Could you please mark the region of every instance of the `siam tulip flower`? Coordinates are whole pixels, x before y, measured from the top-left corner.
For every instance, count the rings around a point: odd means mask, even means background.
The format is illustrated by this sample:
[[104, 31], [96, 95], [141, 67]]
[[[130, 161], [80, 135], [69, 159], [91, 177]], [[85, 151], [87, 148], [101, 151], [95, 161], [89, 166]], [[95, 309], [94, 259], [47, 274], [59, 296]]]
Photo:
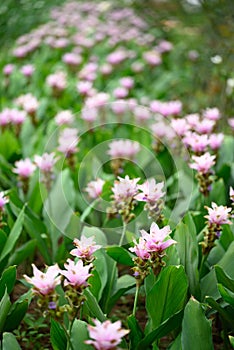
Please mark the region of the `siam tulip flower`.
[[207, 151], [206, 153], [200, 156], [194, 156], [193, 154], [192, 158], [194, 161], [194, 163], [190, 164], [190, 168], [197, 170], [198, 172], [202, 174], [206, 174], [210, 172], [211, 168], [215, 163], [215, 160], [216, 156], [214, 155], [210, 155], [209, 151], [208, 153]]
[[29, 64], [22, 66], [21, 71], [21, 72], [24, 76], [29, 78], [30, 77], [32, 76], [35, 70], [34, 66], [30, 64]]
[[229, 126], [230, 125], [233, 130], [234, 130], [234, 118], [229, 118], [228, 121]]
[[160, 53], [157, 51], [147, 51], [143, 53], [143, 59], [151, 66], [157, 66], [161, 64], [162, 63], [162, 59]]
[[117, 50], [113, 52], [107, 56], [107, 59], [106, 57], [108, 63], [112, 65], [112, 66], [117, 65], [123, 62], [127, 57], [126, 53], [122, 50]]
[[82, 60], [82, 57], [79, 55], [75, 53], [71, 52], [69, 53], [64, 54], [62, 58], [63, 62], [72, 67], [76, 67], [81, 64]]
[[22, 125], [26, 119], [26, 112], [24, 111], [20, 111], [16, 109], [12, 109], [10, 113], [10, 120], [13, 125]]
[[194, 128], [197, 133], [202, 134], [207, 134], [211, 133], [215, 125], [215, 121], [213, 120], [207, 119], [203, 119], [203, 120], [197, 123]]
[[127, 88], [123, 87], [119, 87], [117, 88], [113, 91], [113, 93], [114, 97], [118, 99], [123, 99], [128, 96], [129, 91], [128, 90]]
[[146, 248], [147, 246], [149, 252], [161, 252], [168, 248], [171, 245], [176, 243], [176, 241], [172, 239], [169, 239], [165, 240], [167, 236], [171, 233], [171, 230], [169, 226], [166, 226], [161, 229], [158, 226], [154, 221], [151, 225], [149, 234], [144, 230], [140, 231], [143, 238], [146, 242]]
[[182, 105], [181, 101], [176, 100], [174, 101], [163, 102], [156, 100], [154, 101], [152, 101], [150, 105], [151, 111], [154, 113], [159, 113], [165, 117], [172, 115], [178, 115], [181, 113], [182, 109]]
[[209, 144], [209, 140], [207, 135], [199, 135], [194, 132], [187, 132], [185, 135], [184, 139], [183, 137], [183, 143], [187, 146], [189, 146], [194, 153], [200, 153], [204, 152]]
[[128, 90], [132, 89], [134, 85], [134, 81], [132, 77], [124, 77], [120, 79], [120, 82], [121, 86]]
[[142, 122], [150, 119], [151, 118], [151, 114], [148, 108], [147, 108], [143, 106], [135, 106], [134, 110], [133, 111], [134, 117], [140, 122]]
[[206, 207], [206, 208], [208, 211], [208, 215], [207, 215], [204, 217], [208, 219], [209, 224], [221, 225], [226, 224], [231, 224], [231, 221], [229, 220], [230, 214], [228, 213], [230, 213], [232, 209], [225, 206], [218, 206], [216, 203], [212, 202], [212, 208]]
[[140, 146], [138, 142], [134, 141], [126, 140], [113, 140], [109, 145], [109, 149], [107, 153], [112, 157], [110, 158], [122, 158], [133, 159], [139, 151], [140, 150]]
[[229, 194], [231, 201], [234, 202], [234, 191], [232, 187], [230, 187]]
[[76, 129], [70, 128], [65, 128], [61, 133], [59, 137], [59, 143], [58, 150], [63, 153], [64, 153], [66, 157], [70, 157], [73, 154], [77, 152], [77, 145], [79, 141], [78, 135], [78, 131]]
[[137, 192], [138, 192], [137, 183], [140, 179], [141, 178], [130, 179], [128, 175], [126, 175], [125, 178], [118, 177], [118, 180], [115, 181], [112, 190], [114, 194], [114, 198], [116, 202], [122, 202], [122, 201], [130, 199], [136, 196]]
[[137, 62], [133, 62], [131, 66], [132, 71], [135, 73], [139, 73], [143, 71], [144, 69], [144, 63], [139, 61], [135, 61]]
[[161, 53], [170, 52], [173, 48], [173, 44], [170, 42], [166, 40], [161, 40], [157, 46], [157, 51], [159, 51]]
[[77, 289], [83, 289], [83, 288], [88, 286], [87, 280], [91, 275], [89, 272], [90, 268], [92, 268], [92, 264], [91, 264], [84, 266], [82, 260], [78, 260], [77, 263], [76, 263], [70, 259], [68, 259], [64, 266], [66, 270], [60, 270], [60, 273], [66, 278], [64, 282], [64, 286], [70, 285]]
[[8, 64], [4, 66], [3, 69], [3, 74], [7, 77], [9, 77], [11, 75], [15, 68], [15, 65], [13, 64]]
[[4, 207], [9, 201], [8, 197], [6, 197], [4, 192], [2, 190], [0, 193], [0, 211], [1, 213], [4, 209]]
[[55, 154], [54, 152], [49, 154], [48, 153], [44, 153], [42, 156], [36, 155], [34, 157], [34, 161], [35, 163], [38, 167], [43, 173], [51, 173], [54, 166], [58, 159], [59, 158], [55, 158]]
[[7, 108], [5, 108], [0, 114], [0, 126], [4, 127], [5, 126], [10, 123], [11, 119], [11, 110]]
[[197, 124], [199, 124], [200, 120], [200, 117], [198, 113], [193, 113], [195, 114], [189, 114], [185, 116], [185, 118], [187, 121], [190, 127], [194, 129], [196, 128]]
[[172, 119], [171, 121], [171, 125], [174, 130], [178, 136], [184, 136], [188, 131], [190, 128], [190, 127], [187, 122], [186, 119]]
[[114, 113], [118, 116], [120, 116], [124, 114], [125, 113], [126, 113], [128, 105], [126, 101], [127, 100], [122, 100], [120, 99], [111, 104], [111, 108]]
[[97, 198], [101, 195], [103, 187], [105, 183], [106, 182], [99, 178], [97, 180], [89, 182], [85, 190], [88, 194], [90, 198], [96, 199]]
[[119, 321], [112, 323], [108, 320], [102, 323], [98, 320], [93, 320], [95, 326], [88, 325], [88, 329], [90, 337], [94, 340], [86, 340], [85, 343], [88, 344], [92, 345], [96, 350], [106, 350], [117, 349], [117, 345], [121, 343], [122, 339], [125, 335], [129, 333], [129, 330], [125, 330], [121, 328], [121, 322]]
[[220, 112], [218, 108], [214, 107], [215, 108], [207, 108], [203, 113], [204, 118], [215, 121], [219, 120], [221, 117], [221, 116]]
[[18, 176], [22, 179], [27, 179], [32, 176], [36, 168], [36, 167], [29, 158], [26, 158], [26, 159], [18, 161], [15, 162], [15, 167], [13, 170], [14, 173], [18, 174]]
[[41, 272], [34, 264], [32, 264], [34, 276], [30, 278], [26, 275], [24, 275], [25, 280], [29, 283], [33, 285], [33, 289], [34, 293], [43, 295], [44, 296], [48, 295], [54, 292], [56, 286], [60, 284], [61, 280], [61, 276], [58, 276], [60, 272], [60, 270], [57, 264], [48, 267], [45, 273]]
[[67, 78], [65, 73], [61, 71], [57, 72], [48, 76], [47, 75], [46, 82], [53, 90], [55, 96], [59, 96], [62, 91], [64, 91], [67, 86]]
[[35, 96], [34, 97], [31, 93], [27, 93], [29, 94], [22, 95], [17, 98], [15, 102], [16, 102], [17, 105], [21, 107], [31, 116], [32, 120], [32, 121], [35, 125], [36, 123], [35, 115], [39, 107], [39, 102]]
[[84, 260], [89, 261], [89, 262], [93, 260], [93, 256], [92, 256], [95, 251], [101, 248], [101, 245], [97, 245], [94, 240], [94, 236], [88, 238], [83, 235], [82, 235], [80, 239], [74, 239], [73, 244], [74, 244], [76, 248], [70, 251], [70, 254]]
[[137, 185], [138, 190], [143, 191], [135, 196], [135, 200], [147, 202], [151, 204], [155, 204], [155, 202], [156, 202], [165, 195], [165, 192], [162, 192], [162, 190], [164, 186], [164, 182], [161, 182], [157, 184], [156, 183], [155, 179], [150, 179], [146, 181], [141, 185]]
[[111, 74], [113, 70], [113, 69], [112, 65], [108, 63], [104, 63], [100, 68], [100, 73], [104, 75], [105, 76], [107, 76]]
[[148, 260], [150, 257], [150, 253], [148, 249], [146, 244], [147, 242], [142, 236], [141, 238], [140, 236], [138, 244], [136, 240], [133, 240], [134, 246], [134, 247], [129, 248], [130, 251], [135, 253], [137, 256], [138, 257], [143, 260]]
[[211, 149], [215, 151], [219, 149], [220, 148], [222, 144], [224, 139], [224, 135], [221, 133], [217, 134], [211, 134], [209, 137], [209, 145]]
[[93, 83], [89, 81], [82, 81], [78, 82], [76, 86], [77, 88], [77, 90], [81, 96], [90, 96], [91, 94], [92, 89], [93, 87]]
[[63, 110], [56, 114], [55, 118], [55, 122], [58, 126], [65, 125], [71, 125], [73, 122], [74, 121], [74, 117], [72, 111], [68, 110]]

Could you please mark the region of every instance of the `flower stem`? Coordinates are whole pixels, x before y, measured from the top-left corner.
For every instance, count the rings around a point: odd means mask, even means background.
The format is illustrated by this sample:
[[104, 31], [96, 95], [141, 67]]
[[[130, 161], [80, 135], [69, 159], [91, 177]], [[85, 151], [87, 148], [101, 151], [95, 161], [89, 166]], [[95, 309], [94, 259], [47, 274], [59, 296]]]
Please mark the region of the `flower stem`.
[[69, 330], [68, 332], [66, 328], [61, 322], [61, 325], [65, 333], [67, 339], [67, 343], [66, 350], [74, 350], [73, 344], [71, 342], [70, 336], [71, 330], [69, 326]]
[[136, 310], [138, 301], [139, 293], [140, 286], [137, 284], [136, 289], [135, 297], [134, 301], [133, 312], [133, 316], [136, 316]]
[[123, 228], [122, 232], [118, 246], [120, 247], [122, 244], [126, 233], [127, 225], [127, 224], [124, 220], [123, 222]]

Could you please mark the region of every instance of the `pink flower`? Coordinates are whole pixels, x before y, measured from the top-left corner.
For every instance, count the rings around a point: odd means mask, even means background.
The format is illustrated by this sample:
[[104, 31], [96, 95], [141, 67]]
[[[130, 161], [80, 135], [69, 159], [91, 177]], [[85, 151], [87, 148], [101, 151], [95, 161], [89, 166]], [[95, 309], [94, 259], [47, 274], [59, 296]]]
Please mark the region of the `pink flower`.
[[80, 287], [86, 287], [88, 286], [87, 279], [92, 275], [88, 272], [92, 266], [92, 264], [91, 264], [84, 266], [82, 260], [78, 260], [77, 263], [76, 263], [70, 259], [68, 259], [64, 266], [66, 270], [60, 270], [60, 273], [66, 278], [64, 282], [64, 286], [71, 285], [77, 288]]
[[6, 76], [10, 76], [14, 70], [15, 68], [16, 67], [12, 64], [8, 64], [4, 66], [3, 69], [3, 74]]
[[91, 338], [95, 340], [89, 340], [85, 341], [86, 344], [90, 344], [93, 345], [96, 350], [107, 350], [116, 349], [117, 345], [121, 343], [122, 338], [127, 334], [129, 333], [129, 330], [125, 330], [121, 328], [121, 322], [119, 321], [112, 323], [108, 320], [102, 323], [98, 320], [93, 320], [95, 326], [88, 325], [88, 329], [90, 337]]
[[62, 91], [66, 88], [67, 84], [66, 74], [64, 72], [60, 71], [58, 72], [57, 72], [48, 76], [47, 75], [46, 81], [49, 86], [56, 89], [60, 91]]
[[117, 88], [113, 91], [113, 93], [114, 97], [118, 99], [121, 99], [127, 97], [129, 92], [128, 89], [127, 89], [124, 87], [119, 87]]
[[36, 167], [29, 158], [26, 158], [26, 159], [18, 161], [15, 162], [15, 167], [13, 170], [14, 173], [18, 174], [18, 176], [25, 179], [30, 177], [34, 172], [35, 171]]
[[185, 116], [187, 117], [185, 117], [187, 121], [191, 128], [196, 128], [197, 124], [199, 123], [200, 117], [198, 113], [193, 113], [195, 114], [189, 114]]
[[77, 90], [81, 96], [89, 96], [91, 91], [93, 87], [93, 83], [89, 81], [81, 81], [79, 82], [78, 82], [76, 86], [77, 88]]
[[234, 118], [229, 118], [228, 121], [229, 126], [230, 125], [233, 130], [234, 130]]
[[60, 270], [57, 264], [48, 267], [46, 271], [44, 273], [37, 269], [37, 267], [33, 264], [32, 264], [34, 276], [31, 278], [26, 275], [24, 275], [25, 280], [29, 283], [33, 285], [33, 289], [35, 293], [41, 294], [43, 295], [47, 295], [53, 292], [56, 286], [60, 284], [61, 278], [61, 276], [58, 276], [60, 271]]
[[77, 257], [81, 258], [90, 259], [93, 253], [97, 250], [101, 248], [101, 245], [96, 245], [95, 241], [94, 240], [94, 236], [88, 238], [82, 235], [80, 240], [78, 239], [74, 239], [73, 244], [74, 244], [76, 248], [70, 251], [70, 254]]
[[53, 167], [54, 167], [55, 163], [57, 162], [58, 158], [55, 158], [55, 154], [54, 152], [49, 154], [47, 153], [45, 153], [41, 156], [35, 155], [34, 157], [34, 161], [35, 163], [42, 172], [47, 173], [51, 172]]
[[230, 187], [229, 194], [231, 201], [234, 202], [234, 191], [232, 187]]
[[167, 236], [171, 233], [171, 230], [169, 226], [166, 226], [161, 229], [159, 228], [157, 224], [153, 222], [151, 225], [149, 234], [144, 230], [140, 231], [144, 240], [146, 241], [146, 246], [149, 252], [160, 252], [164, 250], [170, 246], [176, 243], [176, 241], [172, 239], [169, 239], [165, 240]]
[[222, 144], [224, 139], [224, 135], [221, 133], [217, 134], [211, 134], [209, 137], [209, 145], [212, 150], [216, 150], [220, 148]]
[[82, 60], [81, 56], [75, 53], [71, 52], [72, 53], [68, 53], [64, 54], [62, 58], [63, 62], [71, 66], [78, 66], [82, 61]]
[[161, 64], [162, 62], [161, 56], [159, 52], [155, 51], [146, 51], [148, 52], [144, 52], [143, 55], [144, 60], [151, 66], [157, 66]]
[[125, 52], [122, 50], [118, 50], [113, 52], [107, 56], [107, 62], [112, 65], [117, 65], [124, 61], [126, 58], [127, 57]]
[[200, 133], [201, 134], [209, 134], [211, 132], [215, 125], [215, 121], [213, 120], [207, 119], [203, 119], [203, 120], [197, 123], [194, 128], [196, 132]]
[[82, 108], [81, 118], [85, 121], [89, 123], [92, 123], [97, 120], [98, 115], [98, 111], [97, 108], [86, 108], [85, 106], [83, 110]]
[[206, 207], [206, 208], [208, 211], [208, 215], [205, 216], [205, 218], [207, 218], [210, 224], [222, 225], [223, 224], [231, 224], [231, 222], [232, 221], [228, 220], [230, 216], [229, 211], [230, 213], [232, 209], [225, 206], [218, 206], [216, 203], [212, 202], [212, 208]]
[[56, 114], [55, 118], [55, 122], [58, 126], [65, 125], [69, 125], [73, 123], [74, 119], [74, 117], [71, 111], [69, 110], [63, 110]]
[[204, 152], [209, 144], [209, 140], [207, 135], [199, 135], [194, 132], [187, 132], [185, 135], [184, 139], [183, 137], [183, 142], [185, 145], [190, 147], [193, 152], [197, 153]]
[[16, 104], [24, 109], [27, 113], [31, 114], [36, 112], [39, 106], [39, 102], [38, 102], [37, 98], [30, 93], [27, 94], [23, 95], [22, 95], [17, 98], [15, 102], [16, 102]]
[[124, 77], [120, 79], [120, 83], [122, 87], [123, 86], [125, 88], [129, 90], [133, 88], [134, 84], [134, 82], [133, 78], [129, 77]]
[[147, 108], [143, 106], [135, 106], [134, 111], [133, 109], [134, 116], [137, 120], [141, 122], [142, 121], [149, 120], [151, 116], [151, 114], [148, 108]]
[[208, 108], [204, 111], [203, 116], [207, 119], [214, 120], [212, 121], [216, 121], [221, 118], [220, 112], [218, 108], [214, 107], [215, 108]]
[[113, 112], [117, 115], [123, 115], [127, 110], [128, 105], [126, 101], [127, 100], [120, 99], [111, 104], [111, 108]]
[[182, 105], [181, 101], [177, 100], [173, 101], [164, 102], [156, 100], [151, 102], [150, 107], [153, 113], [159, 113], [166, 117], [172, 115], [178, 115], [181, 113], [182, 109]]
[[88, 183], [86, 188], [85, 190], [88, 194], [90, 198], [97, 198], [101, 195], [102, 191], [105, 181], [101, 180], [103, 179], [98, 178], [96, 181], [92, 181]]
[[134, 198], [139, 201], [142, 201], [151, 203], [155, 203], [159, 199], [165, 195], [165, 192], [162, 192], [162, 188], [164, 187], [164, 182], [161, 182], [157, 184], [156, 183], [155, 179], [149, 179], [151, 180], [147, 180], [144, 184], [140, 185], [137, 185], [138, 190], [142, 191], [142, 193], [137, 194]]
[[11, 118], [11, 110], [9, 108], [5, 108], [0, 114], [0, 125], [2, 126], [6, 126], [9, 122], [10, 124]]
[[113, 186], [112, 190], [114, 194], [114, 198], [116, 202], [120, 202], [134, 197], [137, 193], [138, 191], [137, 187], [137, 183], [139, 180], [139, 178], [132, 179], [131, 180], [127, 174], [125, 177], [125, 178], [118, 177], [119, 181], [117, 179], [114, 183], [114, 188]]
[[24, 111], [20, 111], [16, 109], [12, 109], [10, 115], [10, 121], [11, 121], [13, 125], [19, 125], [23, 124], [26, 119], [26, 112]]
[[161, 53], [163, 53], [171, 51], [173, 48], [173, 44], [170, 42], [166, 40], [161, 40], [158, 45], [157, 48], [157, 50]]
[[190, 164], [190, 168], [197, 170], [198, 172], [202, 174], [206, 174], [210, 172], [211, 167], [215, 164], [215, 161], [214, 161], [216, 157], [215, 155], [211, 156], [209, 152], [206, 152], [206, 153], [200, 156], [192, 156], [192, 158], [194, 161], [194, 163]]
[[109, 145], [109, 149], [107, 153], [112, 157], [110, 158], [120, 158], [133, 159], [139, 151], [140, 150], [140, 146], [138, 142], [134, 141], [126, 140], [113, 140]]
[[26, 77], [31, 77], [33, 74], [35, 69], [33, 65], [29, 64], [22, 66], [21, 71], [22, 74]]
[[186, 135], [185, 134], [190, 128], [186, 120], [184, 119], [172, 119], [171, 121], [171, 125], [174, 130], [175, 131], [177, 135], [182, 136]]
[[78, 135], [77, 137], [78, 132], [76, 129], [70, 128], [65, 128], [61, 133], [59, 137], [59, 143], [58, 150], [68, 156], [77, 152], [77, 145], [79, 141]]
[[4, 192], [1, 191], [0, 194], [0, 210], [1, 212], [4, 208], [5, 204], [9, 202], [8, 196], [7, 198], [4, 193]]
[[135, 253], [137, 256], [143, 260], [148, 260], [150, 257], [150, 253], [146, 245], [146, 241], [142, 236], [141, 238], [140, 236], [138, 244], [136, 240], [133, 240], [134, 246], [134, 247], [129, 248], [130, 251]]

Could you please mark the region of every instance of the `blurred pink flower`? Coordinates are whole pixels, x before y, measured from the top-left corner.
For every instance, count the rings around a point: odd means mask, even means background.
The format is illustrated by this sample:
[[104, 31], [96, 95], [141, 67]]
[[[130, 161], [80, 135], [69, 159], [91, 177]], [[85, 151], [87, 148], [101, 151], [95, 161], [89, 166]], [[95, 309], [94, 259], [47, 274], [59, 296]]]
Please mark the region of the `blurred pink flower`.
[[140, 150], [140, 146], [138, 142], [134, 141], [126, 140], [115, 140], [110, 143], [109, 144], [109, 149], [107, 153], [108, 154], [112, 157], [110, 158], [120, 158], [133, 159]]
[[8, 64], [4, 66], [3, 69], [3, 74], [6, 76], [10, 76], [14, 70], [15, 69], [15, 65], [13, 64]]
[[22, 66], [21, 71], [21, 73], [26, 77], [31, 77], [33, 74], [35, 70], [34, 66], [30, 64], [29, 64]]
[[164, 182], [161, 182], [157, 184], [156, 183], [155, 179], [150, 179], [146, 181], [141, 185], [137, 185], [138, 190], [142, 191], [141, 193], [137, 194], [134, 198], [139, 201], [142, 201], [150, 203], [156, 203], [157, 200], [161, 198], [165, 195], [165, 192], [162, 192], [162, 190], [164, 186]]
[[80, 239], [74, 239], [73, 244], [74, 244], [76, 248], [70, 251], [70, 254], [77, 257], [81, 258], [90, 259], [95, 251], [101, 248], [101, 245], [97, 245], [94, 240], [94, 236], [88, 238], [82, 235]]
[[101, 180], [103, 179], [98, 178], [97, 180], [89, 182], [86, 187], [85, 190], [88, 194], [90, 198], [97, 198], [101, 195], [102, 191], [105, 181]]
[[208, 108], [203, 112], [203, 116], [207, 119], [214, 120], [212, 121], [216, 121], [221, 118], [220, 112], [218, 108], [214, 107], [215, 108]]
[[34, 161], [35, 163], [42, 172], [47, 173], [51, 172], [54, 166], [58, 159], [58, 157], [55, 157], [55, 153], [54, 152], [49, 154], [48, 153], [44, 153], [42, 156], [36, 155], [34, 157]]
[[24, 111], [20, 111], [16, 109], [12, 109], [10, 113], [10, 120], [13, 125], [19, 125], [23, 124], [26, 119], [26, 112]]
[[153, 66], [157, 66], [161, 64], [162, 62], [161, 56], [159, 52], [155, 50], [156, 51], [147, 51], [143, 53], [143, 58], [149, 65]]
[[213, 208], [206, 207], [206, 208], [208, 211], [208, 215], [205, 216], [205, 218], [207, 218], [210, 224], [222, 225], [225, 224], [231, 224], [231, 221], [229, 220], [230, 214], [229, 214], [232, 210], [232, 209], [225, 206], [219, 206], [215, 203], [213, 201], [211, 205], [212, 207]]
[[60, 270], [60, 273], [66, 278], [64, 282], [64, 286], [70, 285], [76, 288], [80, 287], [84, 287], [88, 286], [87, 279], [92, 275], [88, 272], [92, 266], [92, 264], [87, 264], [89, 265], [84, 266], [82, 260], [78, 260], [76, 263], [70, 259], [68, 259], [64, 266], [66, 270]]
[[74, 119], [74, 117], [72, 111], [68, 110], [63, 110], [56, 114], [55, 118], [55, 122], [58, 126], [65, 125], [69, 125], [73, 123]]
[[39, 102], [38, 102], [37, 98], [30, 93], [27, 94], [23, 95], [22, 95], [17, 98], [15, 102], [16, 102], [16, 104], [24, 109], [27, 113], [31, 114], [36, 112], [39, 106]]
[[143, 106], [140, 106], [136, 105], [133, 111], [134, 117], [140, 122], [147, 120], [149, 120], [151, 118], [151, 114], [149, 109]]
[[173, 48], [173, 44], [170, 42], [166, 40], [161, 40], [157, 46], [157, 50], [161, 53], [163, 53], [171, 51]]
[[77, 88], [77, 90], [81, 96], [89, 96], [91, 91], [93, 87], [93, 83], [89, 81], [81, 81], [79, 82], [78, 82], [76, 86]]
[[229, 191], [229, 195], [232, 202], [234, 202], [234, 191], [232, 187], [230, 187]]
[[11, 118], [11, 109], [7, 108], [6, 108], [1, 112], [0, 113], [0, 125], [2, 126], [6, 126], [9, 122], [10, 124]]
[[121, 343], [122, 338], [127, 334], [129, 333], [129, 330], [125, 330], [121, 328], [121, 321], [117, 321], [113, 323], [112, 322], [108, 320], [102, 323], [98, 320], [93, 320], [95, 326], [88, 325], [88, 329], [90, 337], [94, 340], [88, 340], [84, 342], [87, 344], [93, 345], [96, 350], [108, 350], [115, 349], [117, 350], [117, 345]]
[[220, 148], [223, 142], [224, 138], [224, 134], [220, 133], [218, 134], [211, 134], [209, 137], [209, 145], [212, 150], [216, 150]]
[[164, 102], [157, 100], [155, 100], [151, 102], [150, 107], [152, 112], [155, 113], [159, 113], [164, 116], [166, 117], [172, 115], [178, 115], [181, 113], [182, 109], [182, 102], [178, 100]]
[[133, 88], [134, 84], [134, 81], [132, 77], [124, 77], [120, 79], [120, 82], [121, 86], [129, 90]]
[[171, 121], [171, 125], [174, 130], [178, 136], [184, 136], [186, 132], [190, 129], [190, 127], [187, 122], [186, 119], [172, 119]]
[[13, 170], [14, 173], [18, 174], [18, 176], [25, 179], [30, 177], [34, 172], [36, 168], [36, 167], [29, 158], [25, 158], [27, 159], [16, 161], [15, 163], [15, 167]]
[[8, 196], [7, 198], [2, 190], [0, 193], [0, 211], [2, 211], [6, 203], [10, 202], [9, 201]]
[[193, 113], [195, 114], [189, 114], [185, 116], [185, 118], [190, 126], [191, 128], [195, 129], [200, 120], [200, 117], [198, 113]]
[[209, 144], [209, 140], [207, 135], [201, 135], [197, 134], [194, 132], [187, 132], [185, 135], [184, 139], [183, 137], [183, 142], [185, 145], [190, 147], [193, 152], [197, 153], [204, 152]]
[[118, 99], [122, 99], [126, 97], [127, 97], [129, 92], [127, 88], [123, 87], [117, 87], [113, 92], [114, 97]]
[[215, 163], [215, 160], [216, 156], [214, 155], [210, 155], [209, 151], [208, 153], [207, 151], [206, 153], [200, 156], [197, 156], [193, 155], [192, 158], [194, 161], [194, 163], [190, 164], [190, 168], [197, 170], [198, 172], [202, 174], [206, 174], [210, 172], [211, 168]]
[[38, 294], [47, 295], [53, 292], [56, 286], [60, 284], [61, 278], [61, 276], [58, 276], [60, 271], [60, 270], [57, 264], [48, 267], [46, 271], [44, 273], [39, 270], [38, 269], [34, 264], [32, 264], [34, 276], [30, 278], [26, 275], [24, 275], [25, 280], [29, 283], [33, 285], [33, 291]]
[[200, 134], [207, 134], [211, 133], [213, 128], [214, 128], [215, 124], [215, 121], [213, 120], [207, 119], [203, 119], [203, 120], [198, 122], [194, 127], [195, 131], [199, 133]]
[[78, 133], [77, 129], [71, 128], [67, 128], [63, 130], [59, 136], [59, 137], [58, 143], [59, 142], [58, 150], [63, 153], [67, 156], [69, 156], [72, 154], [76, 153], [78, 149], [77, 150], [78, 141], [79, 143]]
[[82, 61], [82, 57], [79, 55], [75, 53], [72, 52], [64, 54], [62, 58], [63, 62], [71, 66], [75, 66], [75, 67], [79, 65]]
[[59, 71], [55, 73], [48, 76], [47, 75], [46, 82], [50, 87], [59, 91], [63, 91], [66, 88], [67, 84], [67, 78], [65, 73], [61, 71]]
[[118, 177], [118, 181], [117, 179], [114, 183], [114, 187], [112, 189], [114, 196], [115, 201], [118, 202], [124, 201], [134, 197], [137, 193], [138, 191], [137, 187], [137, 183], [140, 179], [141, 178], [130, 179], [128, 175], [126, 175], [125, 178]]
[[229, 118], [228, 121], [229, 126], [230, 125], [233, 130], [234, 130], [234, 118]]

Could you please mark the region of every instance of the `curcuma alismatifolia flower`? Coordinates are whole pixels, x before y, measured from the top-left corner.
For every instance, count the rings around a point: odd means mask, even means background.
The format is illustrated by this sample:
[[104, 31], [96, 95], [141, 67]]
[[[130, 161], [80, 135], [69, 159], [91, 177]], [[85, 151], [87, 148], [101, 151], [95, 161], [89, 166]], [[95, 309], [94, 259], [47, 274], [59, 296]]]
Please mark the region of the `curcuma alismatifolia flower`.
[[135, 239], [133, 242], [135, 246], [128, 249], [137, 255], [137, 258], [134, 258], [135, 266], [133, 269], [138, 284], [141, 285], [144, 279], [149, 272], [150, 266], [156, 276], [164, 265], [164, 263], [162, 259], [165, 255], [165, 250], [170, 246], [178, 242], [166, 237], [171, 233], [171, 229], [168, 225], [160, 229], [157, 224], [153, 222], [150, 228], [150, 233], [148, 233], [144, 230], [140, 230], [141, 236], [138, 243]]
[[82, 290], [83, 288], [88, 286], [87, 280], [91, 275], [89, 272], [90, 268], [92, 268], [92, 264], [91, 264], [84, 266], [82, 260], [78, 260], [77, 263], [76, 263], [70, 259], [68, 259], [64, 266], [66, 270], [60, 270], [60, 273], [65, 277], [64, 286], [68, 286], [68, 285], [72, 286], [76, 289]]
[[89, 197], [95, 199], [99, 197], [102, 193], [102, 190], [105, 183], [105, 181], [99, 178], [97, 180], [89, 182], [86, 187], [85, 190], [88, 194]]
[[58, 157], [55, 157], [55, 153], [53, 152], [49, 154], [48, 153], [44, 153], [42, 156], [36, 155], [34, 157], [34, 161], [40, 170], [42, 174], [42, 178], [41, 180], [45, 185], [48, 191], [50, 190], [52, 181], [54, 176], [53, 172], [53, 168], [58, 159]]
[[129, 330], [125, 330], [121, 328], [121, 321], [117, 321], [113, 323], [112, 322], [108, 320], [102, 323], [98, 320], [93, 320], [95, 326], [88, 325], [88, 329], [90, 338], [94, 339], [85, 341], [86, 344], [90, 344], [91, 345], [97, 350], [105, 350], [118, 349], [116, 348], [121, 342], [123, 337], [129, 333]]
[[1, 191], [0, 194], [0, 211], [1, 213], [4, 209], [5, 203], [6, 205], [9, 201], [8, 197], [5, 196], [4, 192]]
[[25, 158], [27, 159], [16, 161], [15, 163], [15, 167], [12, 171], [18, 175], [19, 183], [19, 187], [22, 187], [22, 189], [25, 195], [28, 191], [29, 181], [29, 179], [33, 174], [36, 168], [36, 167], [33, 163], [29, 158]]
[[39, 294], [45, 296], [50, 294], [54, 292], [55, 288], [59, 283], [60, 285], [61, 277], [59, 274], [60, 270], [57, 264], [48, 267], [45, 273], [41, 272], [34, 264], [32, 264], [34, 277], [30, 277], [26, 275], [24, 275], [25, 280], [29, 283], [33, 285], [33, 291], [37, 294]]
[[90, 262], [94, 259], [93, 254], [95, 251], [101, 248], [101, 245], [97, 245], [94, 240], [94, 236], [88, 238], [82, 235], [80, 239], [74, 239], [73, 244], [74, 244], [76, 248], [70, 251], [70, 254], [79, 258], [83, 260], [84, 262], [88, 261]]
[[203, 254], [208, 254], [211, 249], [213, 248], [215, 240], [219, 238], [222, 230], [221, 225], [227, 224], [231, 224], [233, 223], [229, 220], [230, 218], [232, 209], [222, 205], [218, 206], [216, 203], [212, 202], [211, 208], [209, 207], [204, 207], [208, 210], [208, 214], [204, 217], [208, 219], [208, 225], [207, 229], [204, 234], [204, 241], [201, 243], [202, 245]]

